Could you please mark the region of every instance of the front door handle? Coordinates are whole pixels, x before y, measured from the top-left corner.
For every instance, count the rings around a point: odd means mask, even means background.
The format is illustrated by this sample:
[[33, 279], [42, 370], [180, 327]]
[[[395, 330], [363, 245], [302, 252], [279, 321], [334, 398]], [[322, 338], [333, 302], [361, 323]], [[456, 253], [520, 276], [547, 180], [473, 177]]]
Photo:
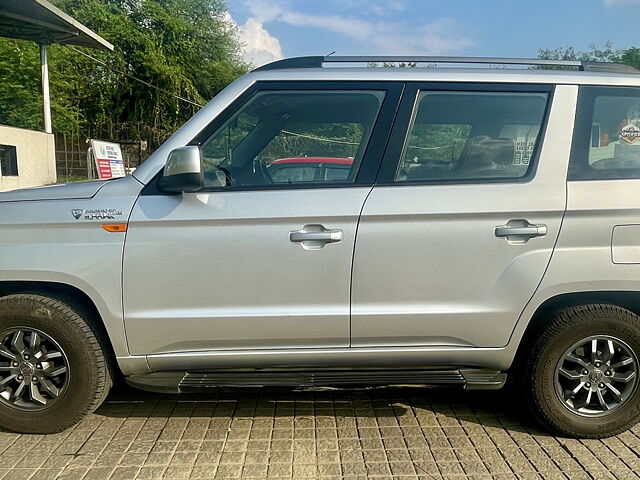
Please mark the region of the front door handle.
[[311, 225], [305, 225], [302, 229], [290, 232], [289, 237], [290, 241], [296, 243], [300, 243], [304, 249], [318, 249], [323, 248], [325, 244], [340, 242], [342, 239], [343, 234], [342, 230], [336, 229], [326, 229], [323, 225], [313, 224]]
[[505, 225], [495, 227], [495, 231], [494, 232], [496, 237], [506, 238], [507, 242], [516, 244], [525, 243], [530, 239], [536, 237], [541, 237], [547, 235], [547, 226], [543, 224], [532, 224], [523, 219], [518, 219], [516, 220], [511, 220]]

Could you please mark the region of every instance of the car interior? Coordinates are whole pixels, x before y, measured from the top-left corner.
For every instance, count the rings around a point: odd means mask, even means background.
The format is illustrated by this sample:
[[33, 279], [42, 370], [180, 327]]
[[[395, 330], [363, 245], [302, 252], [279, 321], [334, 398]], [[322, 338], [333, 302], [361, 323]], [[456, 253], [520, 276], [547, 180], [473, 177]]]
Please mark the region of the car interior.
[[[396, 180], [401, 181], [452, 179], [467, 179], [493, 177], [516, 178], [525, 176], [529, 166], [527, 161], [517, 161], [516, 146], [522, 135], [533, 148], [543, 119], [547, 99], [545, 94], [457, 92], [425, 92], [419, 102], [409, 137], [397, 175]], [[446, 126], [458, 126], [453, 131]], [[517, 134], [522, 130], [526, 134]]]
[[[353, 182], [384, 97], [384, 92], [374, 91], [342, 91], [302, 92], [289, 91], [258, 94], [240, 113], [253, 119], [251, 128], [239, 129], [234, 127], [235, 116], [205, 142], [203, 146], [206, 167], [205, 174], [205, 187], [221, 186], [216, 170], [222, 170], [226, 176], [226, 186], [240, 187], [247, 186], [267, 186], [275, 183], [269, 172], [269, 165], [278, 158], [291, 157], [321, 156], [343, 158], [351, 155], [354, 160], [344, 182]], [[292, 139], [303, 139], [296, 145]], [[233, 143], [233, 135], [240, 138]], [[337, 181], [329, 176], [332, 182]]]

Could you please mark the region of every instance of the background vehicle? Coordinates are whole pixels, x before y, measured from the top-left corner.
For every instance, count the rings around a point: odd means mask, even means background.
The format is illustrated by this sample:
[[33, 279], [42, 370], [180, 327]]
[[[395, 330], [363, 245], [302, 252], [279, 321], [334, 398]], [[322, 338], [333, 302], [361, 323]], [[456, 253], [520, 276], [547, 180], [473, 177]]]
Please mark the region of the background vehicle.
[[0, 425], [19, 431], [50, 432], [64, 429], [101, 404], [118, 368], [132, 385], [152, 390], [191, 391], [218, 385], [334, 385], [421, 384], [500, 389], [510, 373], [532, 411], [548, 428], [565, 435], [600, 437], [620, 432], [636, 422], [640, 413], [638, 378], [640, 343], [640, 141], [640, 74], [619, 65], [554, 61], [553, 65], [580, 70], [322, 68], [323, 63], [383, 61], [550, 64], [540, 60], [352, 57], [288, 59], [265, 66], [237, 80], [192, 118], [145, 163], [125, 179], [10, 192], [0, 195], [0, 256]]

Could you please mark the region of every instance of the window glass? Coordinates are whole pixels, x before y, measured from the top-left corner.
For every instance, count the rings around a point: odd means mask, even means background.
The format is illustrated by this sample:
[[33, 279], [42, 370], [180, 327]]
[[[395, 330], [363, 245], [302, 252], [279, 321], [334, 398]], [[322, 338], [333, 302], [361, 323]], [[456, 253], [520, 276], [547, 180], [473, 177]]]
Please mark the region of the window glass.
[[586, 178], [640, 178], [640, 97], [599, 95], [595, 97], [590, 128], [589, 150], [587, 163], [583, 168]]
[[376, 91], [266, 91], [256, 95], [202, 145], [205, 168], [205, 187], [220, 187], [221, 171], [228, 187], [250, 187], [255, 186], [342, 183], [354, 181], [384, 97], [384, 92]]
[[396, 175], [396, 181], [422, 181], [492, 179], [514, 179], [524, 177], [527, 173], [540, 132], [548, 97], [546, 93], [500, 92], [434, 92], [422, 91], [419, 95], [400, 163]]
[[0, 174], [3, 176], [17, 176], [18, 174], [17, 156], [16, 147], [12, 145], [0, 145]]

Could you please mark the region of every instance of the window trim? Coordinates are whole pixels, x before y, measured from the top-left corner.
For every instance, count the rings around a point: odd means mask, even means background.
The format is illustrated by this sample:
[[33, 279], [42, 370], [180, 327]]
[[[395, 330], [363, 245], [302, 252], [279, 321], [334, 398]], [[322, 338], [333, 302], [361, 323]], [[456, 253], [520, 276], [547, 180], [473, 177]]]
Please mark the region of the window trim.
[[638, 172], [638, 176], [624, 176], [613, 174], [619, 170], [612, 170], [608, 175], [606, 170], [593, 170], [601, 175], [591, 177], [583, 176], [584, 172], [580, 166], [583, 160], [588, 161], [591, 144], [592, 123], [596, 98], [600, 96], [637, 98], [640, 103], [640, 87], [618, 86], [580, 86], [579, 90], [573, 136], [567, 176], [567, 181], [596, 181], [619, 180], [635, 180], [640, 179], [640, 168], [632, 170]]
[[[200, 146], [257, 94], [264, 91], [307, 90], [329, 91], [336, 90], [359, 91], [384, 91], [385, 95], [370, 135], [355, 180], [351, 182], [310, 182], [302, 184], [283, 184], [227, 187], [206, 187], [198, 192], [221, 192], [308, 189], [357, 187], [373, 185], [388, 142], [405, 85], [403, 81], [304, 81], [258, 81], [239, 96], [195, 136], [187, 145]], [[157, 184], [164, 169], [160, 169], [154, 178], [143, 189], [140, 195], [176, 195], [159, 190]]]
[[[549, 116], [556, 86], [549, 84], [484, 83], [472, 83], [410, 82], [406, 86], [402, 101], [399, 107], [392, 133], [378, 175], [376, 185], [400, 187], [405, 186], [428, 185], [500, 184], [507, 183], [526, 183], [531, 181], [535, 176], [539, 159], [541, 148], [544, 143]], [[451, 179], [419, 179], [400, 181], [395, 180], [397, 169], [402, 159], [402, 153], [409, 135], [409, 131], [414, 113], [418, 106], [417, 102], [421, 91], [479, 92], [534, 93], [543, 93], [548, 95], [538, 139], [532, 153], [527, 173], [521, 177], [515, 177], [464, 179], [455, 178]]]

